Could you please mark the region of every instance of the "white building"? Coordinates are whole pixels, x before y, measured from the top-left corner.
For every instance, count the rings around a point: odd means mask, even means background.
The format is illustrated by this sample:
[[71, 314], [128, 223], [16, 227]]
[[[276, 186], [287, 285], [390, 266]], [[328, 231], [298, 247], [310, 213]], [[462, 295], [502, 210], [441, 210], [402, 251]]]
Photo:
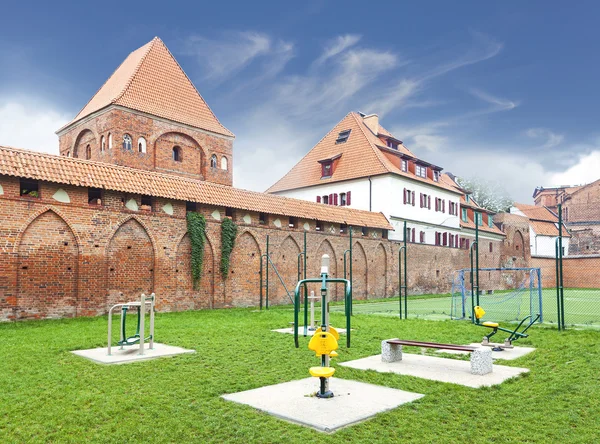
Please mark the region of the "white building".
[[332, 205], [339, 205], [384, 213], [396, 230], [388, 235], [392, 239], [403, 240], [403, 222], [407, 221], [408, 241], [453, 247], [459, 247], [461, 232], [461, 198], [465, 194], [452, 180], [448, 181], [441, 175], [442, 168], [418, 158], [397, 139], [380, 125], [378, 116], [351, 112], [320, 141], [282, 178], [266, 192]]
[[[554, 257], [556, 253], [556, 241], [559, 235], [559, 231], [558, 216], [547, 207], [530, 205], [515, 203], [509, 213], [527, 217], [529, 221], [530, 240], [531, 256], [539, 256]], [[562, 234], [563, 236], [562, 244], [563, 248], [563, 255], [567, 257], [569, 250], [569, 244], [571, 236], [563, 224]]]

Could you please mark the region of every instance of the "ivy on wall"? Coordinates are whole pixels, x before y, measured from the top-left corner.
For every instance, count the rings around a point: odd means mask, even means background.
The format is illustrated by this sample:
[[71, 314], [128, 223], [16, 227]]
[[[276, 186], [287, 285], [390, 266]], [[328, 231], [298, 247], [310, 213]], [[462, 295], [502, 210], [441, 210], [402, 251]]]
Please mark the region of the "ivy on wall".
[[237, 233], [237, 225], [229, 218], [224, 218], [221, 225], [222, 229], [221, 234], [221, 259], [220, 270], [223, 277], [227, 279], [230, 263], [230, 256], [234, 246]]
[[191, 243], [191, 264], [192, 278], [194, 287], [197, 291], [202, 274], [203, 266], [203, 259], [204, 253], [206, 220], [202, 214], [195, 212], [188, 212], [186, 216], [188, 231]]

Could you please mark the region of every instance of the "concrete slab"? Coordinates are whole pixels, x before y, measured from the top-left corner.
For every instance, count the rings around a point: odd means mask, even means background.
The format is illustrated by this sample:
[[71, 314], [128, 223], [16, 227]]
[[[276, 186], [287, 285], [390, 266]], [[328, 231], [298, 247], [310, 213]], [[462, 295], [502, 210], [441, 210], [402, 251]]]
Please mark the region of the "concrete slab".
[[139, 354], [139, 349], [137, 346], [127, 347], [121, 351], [118, 346], [112, 348], [110, 357], [107, 353], [107, 348], [100, 348], [72, 351], [73, 354], [83, 357], [97, 363], [106, 364], [121, 364], [177, 355], [184, 354], [195, 353], [195, 350], [186, 349], [179, 347], [167, 345], [155, 342], [151, 351], [146, 344], [143, 356]]
[[[526, 355], [536, 350], [535, 348], [529, 347], [515, 347], [511, 349], [506, 349], [502, 351], [492, 351], [492, 359], [514, 360]], [[438, 350], [437, 353], [460, 354], [468, 354], [468, 352], [459, 351], [451, 350]], [[486, 347], [479, 343], [472, 343], [467, 345], [469, 346], [477, 348], [487, 348], [491, 349], [493, 347]]]
[[492, 373], [484, 375], [471, 375], [470, 362], [454, 359], [450, 359], [431, 356], [404, 353], [402, 361], [387, 363], [381, 362], [381, 355], [377, 355], [352, 361], [340, 362], [339, 365], [362, 370], [372, 370], [383, 373], [392, 373], [417, 377], [431, 380], [462, 385], [475, 388], [499, 384], [522, 373], [528, 372], [530, 369], [494, 365]]
[[[289, 334], [293, 334], [294, 333], [293, 328], [289, 327], [291, 328], [286, 328], [271, 330], [274, 332]], [[304, 327], [300, 325], [298, 332], [299, 332], [299, 336], [303, 336], [304, 334]], [[346, 333], [346, 329], [342, 328], [336, 328], [339, 334], [344, 334]], [[307, 333], [308, 336], [313, 336], [315, 330], [308, 330]]]
[[330, 378], [329, 388], [334, 392], [334, 398], [320, 399], [313, 395], [318, 391], [318, 378], [307, 378], [300, 380], [292, 381], [237, 393], [222, 395], [224, 399], [248, 405], [282, 419], [305, 426], [310, 427], [322, 432], [333, 432], [341, 428], [370, 418], [379, 413], [393, 409], [403, 404], [419, 399], [425, 395], [365, 383], [334, 378]]

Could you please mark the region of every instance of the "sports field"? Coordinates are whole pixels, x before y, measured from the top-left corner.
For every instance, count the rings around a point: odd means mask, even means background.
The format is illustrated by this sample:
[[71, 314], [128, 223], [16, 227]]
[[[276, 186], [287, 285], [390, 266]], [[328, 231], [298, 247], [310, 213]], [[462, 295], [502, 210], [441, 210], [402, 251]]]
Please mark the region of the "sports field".
[[[564, 288], [565, 324], [573, 326], [585, 326], [600, 328], [600, 289], [584, 289]], [[513, 321], [523, 318], [531, 312], [538, 314], [538, 298], [534, 297], [531, 302], [528, 291], [518, 298], [505, 298], [507, 292], [497, 292], [492, 295], [480, 295], [480, 305], [487, 311], [485, 319], [497, 321]], [[408, 296], [408, 317], [435, 320], [446, 320], [451, 318], [452, 298], [448, 293], [440, 295]], [[368, 301], [355, 301], [353, 305], [353, 314], [370, 314], [388, 316], [399, 316], [399, 303], [397, 295], [395, 298], [379, 299]], [[557, 324], [557, 310], [556, 289], [543, 289], [542, 294], [542, 319], [545, 324]], [[343, 305], [331, 306], [331, 311], [343, 312]], [[468, 299], [467, 306], [471, 305]]]

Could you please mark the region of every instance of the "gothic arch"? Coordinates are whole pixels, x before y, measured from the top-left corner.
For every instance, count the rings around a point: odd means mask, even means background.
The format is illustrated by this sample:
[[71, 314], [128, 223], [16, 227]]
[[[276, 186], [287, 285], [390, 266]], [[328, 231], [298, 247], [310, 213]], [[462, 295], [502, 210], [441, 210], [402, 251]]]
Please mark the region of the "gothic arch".
[[225, 301], [225, 305], [242, 306], [255, 306], [259, 304], [260, 281], [259, 273], [261, 257], [260, 247], [255, 237], [250, 231], [246, 230], [237, 237], [234, 248], [231, 255], [229, 274], [225, 279], [225, 284], [229, 289], [229, 298]]
[[122, 221], [116, 229], [106, 247], [107, 275], [107, 307], [120, 302], [138, 299], [141, 293], [151, 293], [154, 288], [156, 246], [146, 226], [136, 216], [129, 216]]
[[214, 250], [207, 236], [205, 242], [202, 274], [198, 290], [193, 289], [193, 281], [191, 273], [191, 244], [188, 232], [182, 236], [177, 248], [175, 268], [176, 286], [176, 292], [174, 304], [176, 309], [194, 309], [213, 308], [214, 304]]
[[369, 281], [371, 284], [369, 287], [369, 295], [372, 297], [381, 298], [387, 296], [386, 292], [387, 288], [387, 253], [383, 244], [379, 243], [375, 250], [374, 255], [371, 259], [369, 269]]
[[86, 150], [86, 146], [90, 145], [93, 158], [95, 154], [97, 146], [97, 139], [95, 134], [89, 129], [83, 129], [77, 136], [73, 145], [72, 150], [72, 157], [85, 158]]
[[368, 267], [366, 254], [361, 242], [356, 241], [353, 246], [353, 250], [352, 254], [353, 258], [353, 283], [352, 281], [353, 289], [352, 293], [354, 298], [359, 299], [364, 299], [367, 297], [368, 281]]
[[78, 284], [79, 243], [71, 227], [61, 215], [52, 209], [46, 209], [32, 217], [25, 228], [20, 232], [15, 246], [17, 255], [17, 294], [19, 310], [18, 317], [51, 318], [76, 316]]
[[513, 248], [517, 255], [524, 256], [525, 256], [525, 252], [524, 247], [525, 247], [524, 240], [523, 236], [520, 231], [516, 230], [513, 237]]
[[13, 253], [18, 253], [18, 247], [21, 241], [22, 236], [25, 231], [33, 221], [43, 214], [49, 211], [55, 213], [68, 227], [75, 238], [78, 250], [78, 254], [82, 254], [81, 249], [82, 243], [73, 226], [61, 211], [53, 206], [46, 206], [31, 215], [26, 221], [23, 225], [22, 228], [18, 230], [16, 241], [13, 247]]

